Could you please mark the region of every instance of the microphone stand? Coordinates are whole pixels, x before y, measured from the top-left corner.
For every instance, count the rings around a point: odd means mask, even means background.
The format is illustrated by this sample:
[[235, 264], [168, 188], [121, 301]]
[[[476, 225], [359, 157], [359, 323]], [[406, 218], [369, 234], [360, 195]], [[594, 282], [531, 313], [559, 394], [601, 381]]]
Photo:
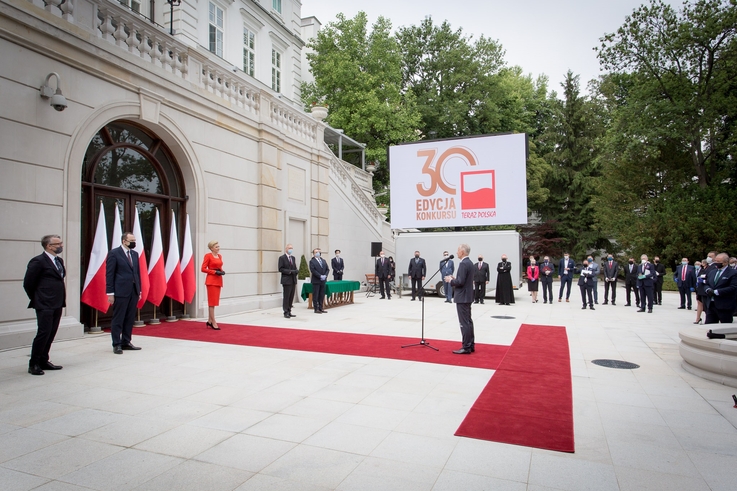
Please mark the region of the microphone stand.
[[[418, 346], [422, 346], [430, 348], [436, 351], [439, 351], [439, 349], [430, 345], [424, 337], [424, 327], [425, 315], [424, 317], [425, 309], [425, 287], [437, 274], [441, 270], [442, 266], [422, 285], [421, 290], [422, 297], [421, 300], [422, 306], [421, 329], [421, 337], [420, 342], [401, 346], [401, 348], [411, 347]], [[447, 260], [441, 261], [446, 263], [451, 259], [450, 256]]]

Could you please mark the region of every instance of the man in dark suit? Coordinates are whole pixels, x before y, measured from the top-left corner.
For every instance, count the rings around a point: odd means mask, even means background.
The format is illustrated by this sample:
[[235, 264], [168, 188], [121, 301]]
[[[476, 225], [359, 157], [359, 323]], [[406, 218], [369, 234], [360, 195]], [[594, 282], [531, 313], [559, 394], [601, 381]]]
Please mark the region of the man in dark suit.
[[297, 282], [298, 268], [296, 261], [293, 255], [293, 248], [292, 244], [288, 244], [285, 248], [285, 254], [280, 256], [278, 262], [278, 268], [281, 275], [280, 282], [283, 288], [283, 310], [285, 318], [297, 317], [291, 311], [293, 304]]
[[624, 266], [625, 272], [626, 306], [631, 306], [631, 292], [634, 291], [637, 308], [640, 306], [640, 294], [637, 281], [638, 271], [638, 267], [635, 263], [633, 257], [629, 257], [628, 264]]
[[379, 282], [380, 290], [380, 299], [386, 298], [391, 299], [391, 292], [390, 283], [392, 279], [392, 264], [385, 256], [384, 251], [381, 251], [375, 265], [375, 273]]
[[575, 267], [574, 261], [570, 258], [568, 253], [566, 252], [563, 259], [560, 260], [558, 268], [558, 272], [561, 283], [559, 294], [558, 302], [562, 301], [564, 287], [567, 287], [566, 292], [566, 302], [569, 302], [571, 288]]
[[548, 303], [548, 298], [551, 304], [553, 304], [553, 292], [552, 288], [553, 280], [553, 276], [555, 272], [555, 268], [549, 257], [545, 256], [542, 263], [540, 265], [540, 282], [542, 286], [543, 292], [544, 304]]
[[654, 300], [654, 284], [656, 280], [655, 269], [654, 265], [648, 261], [648, 256], [644, 254], [641, 257], [641, 263], [638, 267], [637, 285], [640, 290], [640, 308], [637, 312], [645, 312], [646, 303], [647, 301], [647, 309], [648, 313], [652, 313], [652, 309]]
[[479, 303], [483, 304], [485, 296], [486, 286], [490, 280], [490, 274], [489, 265], [483, 262], [483, 255], [478, 255], [478, 262], [474, 266], [474, 303]]
[[593, 279], [594, 271], [591, 264], [586, 258], [579, 273], [578, 285], [580, 288], [583, 305], [582, 308], [584, 311], [587, 307], [587, 296], [588, 298], [588, 305], [591, 310], [595, 310], [594, 305], [593, 293], [594, 285]]
[[335, 281], [341, 281], [343, 277], [344, 265], [344, 261], [340, 256], [341, 250], [335, 250], [335, 257], [331, 259], [331, 264], [333, 271], [333, 276]]
[[141, 292], [139, 261], [138, 253], [134, 250], [136, 246], [136, 238], [131, 232], [124, 232], [121, 237], [121, 246], [110, 250], [106, 260], [106, 275], [108, 302], [113, 305], [113, 317], [111, 327], [113, 350], [114, 354], [122, 354], [123, 350], [141, 350], [132, 344], [132, 329], [138, 302]]
[[737, 302], [737, 270], [729, 267], [729, 256], [725, 253], [721, 253], [715, 257], [713, 264], [717, 266], [707, 274], [705, 294], [710, 298], [709, 306], [707, 311], [705, 324], [722, 323], [733, 323], [733, 317]]
[[602, 265], [602, 269], [604, 273], [605, 289], [605, 296], [603, 304], [608, 305], [609, 292], [611, 288], [612, 305], [615, 305], [616, 297], [616, 287], [617, 283], [619, 266], [617, 261], [615, 261], [612, 254], [608, 254], [606, 260]]
[[309, 267], [311, 274], [313, 304], [314, 312], [322, 314], [327, 313], [323, 307], [323, 303], [326, 291], [326, 285], [329, 269], [327, 262], [321, 258], [321, 252], [319, 248], [313, 249], [313, 257], [309, 263]]
[[662, 289], [666, 273], [666, 269], [664, 265], [660, 262], [660, 258], [656, 255], [653, 260], [655, 267], [657, 279], [655, 283], [655, 293], [654, 302], [658, 305], [662, 305]]
[[460, 260], [456, 277], [450, 276], [445, 277], [445, 281], [450, 282], [454, 289], [454, 300], [456, 304], [458, 317], [462, 336], [462, 345], [461, 349], [453, 351], [454, 354], [469, 354], [475, 352], [475, 339], [471, 308], [474, 296], [473, 286], [474, 268], [472, 261], [468, 257], [471, 248], [466, 244], [460, 244], [457, 251], [457, 256]]
[[410, 260], [408, 271], [408, 275], [411, 280], [411, 293], [412, 297], [411, 299], [413, 302], [418, 294], [421, 299], [423, 294], [422, 287], [423, 282], [426, 275], [426, 267], [425, 260], [420, 257], [420, 252], [415, 250], [414, 258]]
[[24, 289], [30, 300], [28, 307], [35, 309], [37, 318], [37, 333], [32, 344], [28, 373], [35, 375], [43, 375], [45, 370], [61, 370], [62, 366], [55, 365], [49, 361], [49, 352], [57, 332], [65, 302], [65, 284], [64, 280], [66, 273], [62, 259], [57, 255], [63, 252], [63, 242], [59, 235], [48, 235], [43, 237], [41, 242], [44, 252], [29, 261], [25, 275], [23, 285]]
[[680, 296], [680, 304], [679, 309], [692, 309], [692, 297], [691, 293], [696, 289], [696, 279], [694, 267], [689, 265], [689, 259], [684, 257], [680, 265], [676, 269], [674, 276], [674, 280], [677, 284]]

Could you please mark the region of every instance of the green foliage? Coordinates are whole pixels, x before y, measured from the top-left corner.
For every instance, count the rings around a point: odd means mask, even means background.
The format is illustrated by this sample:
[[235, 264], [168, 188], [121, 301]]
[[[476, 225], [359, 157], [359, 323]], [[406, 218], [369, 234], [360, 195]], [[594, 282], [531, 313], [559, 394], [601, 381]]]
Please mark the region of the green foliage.
[[604, 129], [600, 107], [595, 100], [580, 94], [579, 78], [569, 71], [563, 84], [563, 100], [553, 100], [549, 125], [539, 139], [542, 146], [549, 150], [543, 156], [552, 169], [547, 174], [545, 186], [549, 192], [548, 200], [537, 209], [543, 220], [554, 223], [556, 232], [562, 240], [561, 246], [569, 251], [574, 258], [583, 255], [591, 248], [606, 247], [606, 242], [595, 220], [595, 198], [597, 190], [597, 181], [600, 174], [596, 158], [598, 150], [596, 144]]
[[329, 23], [319, 31], [318, 36], [310, 45], [314, 52], [306, 55], [316, 82], [302, 85], [302, 98], [308, 105], [319, 100], [331, 108], [326, 121], [334, 128], [339, 128], [356, 140], [366, 144], [366, 159], [381, 163], [374, 175], [375, 190], [380, 191], [388, 182], [388, 173], [386, 167], [386, 149], [387, 145], [416, 140], [416, 132], [420, 119], [412, 94], [402, 92], [402, 59], [397, 42], [391, 33], [391, 24], [385, 17], [379, 17], [369, 32], [367, 25], [367, 15], [361, 11], [352, 19], [346, 19], [343, 14], [339, 14], [336, 21]]
[[310, 277], [310, 271], [306, 260], [305, 255], [302, 255], [300, 260], [300, 264], [299, 268], [298, 277], [299, 280], [303, 280], [309, 277]]

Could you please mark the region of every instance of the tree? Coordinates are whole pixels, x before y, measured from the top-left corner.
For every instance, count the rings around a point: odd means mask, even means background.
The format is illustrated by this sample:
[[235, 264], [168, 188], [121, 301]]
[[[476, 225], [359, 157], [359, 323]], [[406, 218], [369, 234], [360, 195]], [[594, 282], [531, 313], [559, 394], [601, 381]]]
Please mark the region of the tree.
[[[330, 109], [327, 121], [333, 127], [343, 129], [347, 135], [366, 144], [366, 155], [369, 160], [386, 164], [386, 149], [388, 145], [416, 140], [420, 118], [412, 94], [402, 92], [402, 57], [396, 40], [391, 34], [391, 23], [383, 17], [379, 17], [369, 33], [367, 26], [367, 15], [361, 11], [352, 19], [347, 19], [340, 13], [335, 21], [321, 29], [310, 45], [314, 52], [307, 55], [315, 82], [302, 85], [302, 99], [309, 105], [314, 102], [326, 103]], [[375, 190], [379, 191], [389, 182], [385, 166], [380, 166], [374, 177]]]
[[664, 142], [681, 147], [688, 156], [697, 182], [703, 188], [720, 182], [723, 177], [734, 173], [734, 159], [727, 161], [723, 158], [734, 153], [735, 110], [737, 106], [737, 3], [733, 0], [699, 0], [691, 4], [685, 3], [679, 13], [661, 0], [651, 0], [650, 4], [636, 9], [616, 32], [605, 35], [597, 52], [603, 68], [616, 73], [632, 74], [631, 82], [625, 87], [626, 103], [617, 108], [621, 118], [629, 120], [628, 128], [631, 135], [657, 147]]
[[583, 255], [591, 248], [607, 247], [595, 219], [595, 200], [599, 170], [597, 159], [597, 139], [603, 134], [602, 115], [599, 105], [595, 101], [580, 94], [579, 78], [569, 71], [562, 85], [564, 99], [554, 102], [550, 125], [539, 139], [542, 146], [549, 150], [544, 156], [552, 169], [547, 175], [546, 187], [549, 191], [549, 198], [538, 210], [543, 221], [553, 221], [558, 235], [563, 239], [562, 246], [575, 255]]

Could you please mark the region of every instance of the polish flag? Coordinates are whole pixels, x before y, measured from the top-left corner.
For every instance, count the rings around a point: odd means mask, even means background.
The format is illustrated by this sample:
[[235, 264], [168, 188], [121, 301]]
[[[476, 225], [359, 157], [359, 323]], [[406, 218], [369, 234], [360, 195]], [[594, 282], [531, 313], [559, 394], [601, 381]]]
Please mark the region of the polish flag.
[[160, 305], [167, 289], [165, 271], [163, 252], [163, 245], [161, 237], [160, 219], [158, 209], [156, 211], [152, 241], [152, 246], [148, 271], [149, 283], [149, 290], [147, 300], [156, 306]]
[[166, 280], [166, 296], [180, 303], [184, 303], [184, 293], [180, 263], [179, 249], [178, 242], [176, 224], [176, 217], [172, 210], [172, 217], [170, 235], [170, 241], [169, 248], [166, 260], [165, 270]]
[[109, 306], [106, 288], [106, 258], [108, 253], [106, 229], [104, 212], [102, 203], [100, 203], [100, 211], [91, 254], [81, 298], [82, 302], [104, 313], [108, 310]]
[[191, 303], [195, 294], [196, 288], [196, 279], [194, 265], [191, 232], [189, 216], [187, 213], [185, 232], [183, 240], [183, 248], [181, 264], [181, 268], [180, 268], [184, 294], [184, 299], [187, 303]]
[[147, 263], [144, 248], [144, 241], [140, 225], [138, 208], [136, 206], [136, 213], [134, 219], [133, 233], [136, 238], [136, 247], [134, 250], [138, 253], [139, 259], [140, 282], [141, 286], [141, 295], [137, 305], [138, 309], [142, 308], [147, 300], [150, 286]]
[[119, 210], [117, 200], [115, 204], [114, 217], [114, 223], [111, 240], [111, 249], [121, 246], [122, 229]]

